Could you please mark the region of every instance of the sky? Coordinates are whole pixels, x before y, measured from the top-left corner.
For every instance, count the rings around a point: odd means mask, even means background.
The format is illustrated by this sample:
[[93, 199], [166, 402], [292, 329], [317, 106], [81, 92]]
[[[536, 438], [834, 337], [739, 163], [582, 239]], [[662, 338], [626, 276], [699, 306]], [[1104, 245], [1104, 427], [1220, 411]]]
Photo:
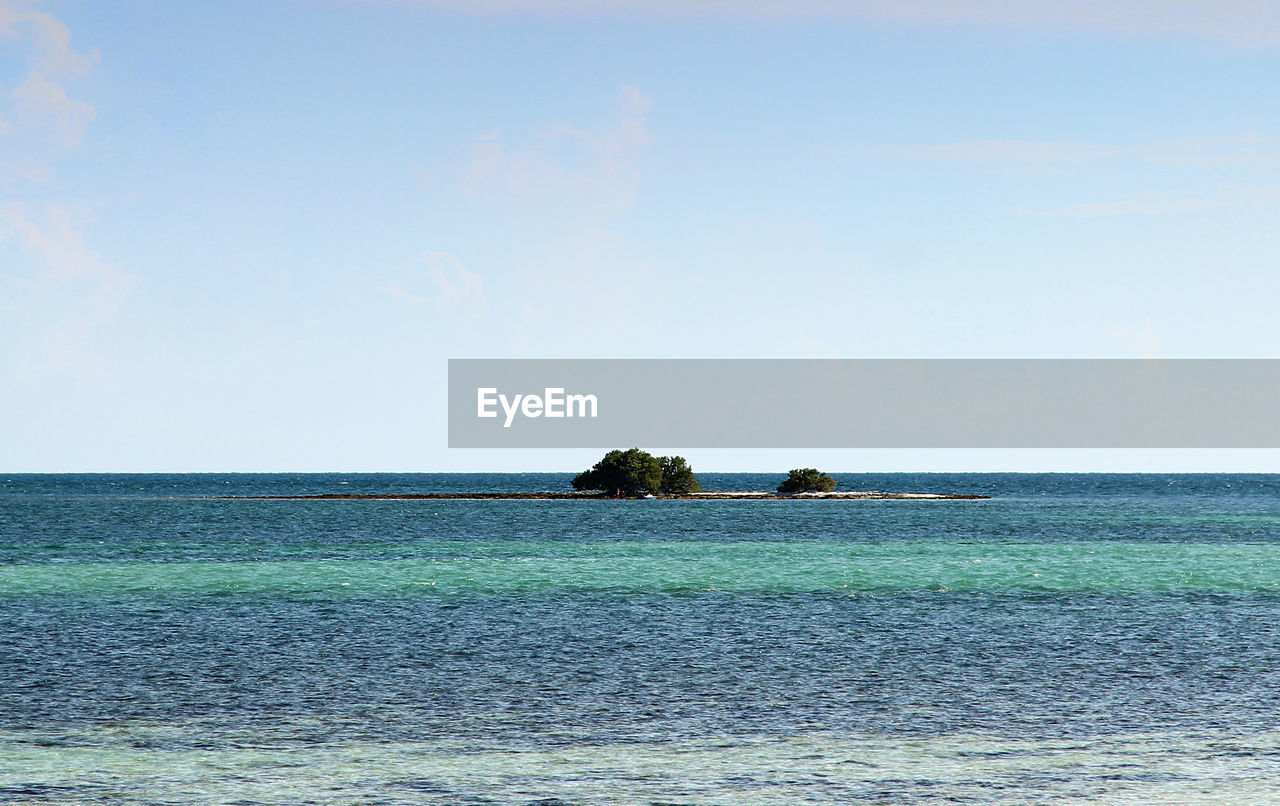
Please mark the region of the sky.
[[[1002, 0], [270, 0], [168, 3], [157, 0], [0, 0], [0, 472], [579, 470], [600, 451], [448, 450], [445, 385], [448, 358], [1280, 358], [1280, 102], [1280, 5], [1236, 0], [1006, 2]], [[1280, 450], [1240, 451], [685, 451], [696, 470], [745, 471], [816, 465], [832, 470], [1280, 471]]]

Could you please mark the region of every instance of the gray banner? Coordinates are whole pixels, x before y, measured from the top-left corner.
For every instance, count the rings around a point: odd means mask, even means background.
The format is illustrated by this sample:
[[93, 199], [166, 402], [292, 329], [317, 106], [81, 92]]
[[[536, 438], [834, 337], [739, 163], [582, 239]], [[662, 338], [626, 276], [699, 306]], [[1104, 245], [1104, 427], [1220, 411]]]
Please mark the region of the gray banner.
[[1280, 360], [665, 360], [661, 359], [563, 360], [454, 359], [449, 361], [449, 446], [455, 448], [622, 448], [636, 446], [683, 448], [1280, 448]]

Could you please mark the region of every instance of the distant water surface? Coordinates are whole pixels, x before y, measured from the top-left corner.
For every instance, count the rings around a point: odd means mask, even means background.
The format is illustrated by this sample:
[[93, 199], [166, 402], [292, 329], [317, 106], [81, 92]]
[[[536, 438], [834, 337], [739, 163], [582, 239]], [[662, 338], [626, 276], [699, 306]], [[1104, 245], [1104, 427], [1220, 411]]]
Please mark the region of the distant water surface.
[[[203, 474], [199, 475], [0, 475], [0, 803], [424, 803], [428, 804], [1247, 803], [1280, 802], [1280, 479], [1267, 475], [894, 474], [838, 476], [842, 488], [987, 494], [988, 501], [278, 501], [221, 499], [227, 495], [568, 490], [570, 474]], [[784, 474], [699, 474], [708, 489], [771, 489]]]

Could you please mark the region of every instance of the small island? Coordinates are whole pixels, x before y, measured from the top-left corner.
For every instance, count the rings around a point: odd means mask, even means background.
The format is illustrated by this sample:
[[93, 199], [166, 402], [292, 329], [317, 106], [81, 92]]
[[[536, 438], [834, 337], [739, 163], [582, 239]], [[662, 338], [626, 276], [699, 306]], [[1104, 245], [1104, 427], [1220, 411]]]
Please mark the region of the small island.
[[269, 500], [631, 500], [642, 499], [691, 500], [987, 500], [988, 495], [854, 490], [838, 490], [836, 480], [814, 468], [793, 469], [774, 491], [705, 491], [685, 459], [679, 456], [657, 457], [638, 448], [611, 451], [591, 468], [576, 475], [572, 481], [573, 491], [452, 492], [448, 493], [338, 493], [277, 495], [219, 496], [226, 499]]

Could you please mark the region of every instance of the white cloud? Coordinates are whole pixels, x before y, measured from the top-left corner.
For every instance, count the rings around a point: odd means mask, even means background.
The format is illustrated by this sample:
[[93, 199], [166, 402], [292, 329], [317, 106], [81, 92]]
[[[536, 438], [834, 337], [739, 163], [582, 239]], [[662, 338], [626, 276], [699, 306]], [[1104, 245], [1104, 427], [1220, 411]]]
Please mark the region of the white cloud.
[[909, 147], [892, 147], [865, 149], [861, 151], [869, 156], [916, 161], [964, 162], [1025, 165], [1032, 164], [1077, 163], [1112, 157], [1125, 153], [1123, 149], [1094, 143], [1070, 141], [1038, 141], [1009, 139], [1011, 140], [981, 140]]
[[601, 209], [627, 207], [633, 202], [639, 174], [638, 157], [651, 138], [646, 125], [646, 113], [653, 103], [636, 88], [627, 86], [620, 89], [617, 120], [609, 128], [593, 131], [565, 124], [554, 126], [540, 133], [527, 145], [507, 146], [499, 132], [488, 132], [476, 137], [463, 181], [463, 190], [469, 194], [518, 200], [554, 197]]
[[42, 12], [28, 12], [19, 16], [19, 22], [26, 23], [29, 30], [31, 43], [36, 53], [34, 67], [37, 71], [49, 75], [82, 75], [88, 73], [99, 57], [96, 49], [87, 54], [77, 53], [71, 46], [71, 33], [65, 25], [50, 14]]
[[24, 164], [20, 164], [11, 169], [7, 169], [0, 173], [0, 184], [13, 184], [17, 183], [40, 184], [46, 182], [50, 179], [50, 172], [43, 166], [31, 162]]
[[1256, 132], [1247, 132], [1242, 134], [1179, 138], [1128, 145], [1075, 141], [1044, 141], [1017, 139], [990, 139], [910, 146], [887, 146], [855, 149], [857, 154], [881, 159], [930, 162], [949, 162], [1015, 166], [1032, 166], [1070, 165], [1107, 160], [1128, 159], [1160, 166], [1173, 165], [1280, 164], [1280, 142]]
[[469, 305], [479, 308], [484, 307], [484, 281], [477, 275], [471, 272], [454, 256], [445, 252], [436, 251], [427, 254], [424, 259], [431, 272], [435, 284], [438, 290], [438, 297], [450, 306]]
[[1143, 193], [1112, 200], [1082, 203], [1047, 209], [1023, 209], [1016, 211], [1022, 214], [1076, 218], [1100, 218], [1124, 216], [1148, 216], [1189, 214], [1250, 204], [1274, 203], [1280, 199], [1280, 191], [1272, 189], [1249, 188], [1201, 196], [1179, 196], [1167, 194]]
[[43, 372], [85, 369], [98, 363], [92, 358], [92, 343], [95, 330], [115, 315], [132, 287], [133, 279], [119, 271], [85, 243], [70, 209], [57, 203], [38, 205], [19, 202], [0, 203], [0, 245], [15, 243], [30, 259], [35, 271], [27, 278], [13, 278], [15, 287], [32, 302], [25, 307], [36, 329], [25, 344], [9, 345], [19, 353], [19, 362], [29, 371]]
[[1163, 358], [1162, 341], [1152, 322], [1151, 318], [1147, 317], [1138, 325], [1127, 323], [1117, 327], [1107, 328], [1107, 335], [1127, 354], [1146, 359]]
[[15, 29], [17, 23], [19, 19], [17, 10], [13, 3], [5, 2], [0, 2], [0, 37], [13, 38], [17, 36]]
[[1198, 212], [1223, 207], [1226, 203], [1223, 199], [1140, 196], [1131, 198], [1109, 201], [1082, 203], [1038, 212], [1043, 215], [1083, 218], [1095, 218], [1140, 215], [1146, 216], [1180, 214]]
[[[591, 125], [576, 121], [528, 126], [513, 132], [485, 131], [473, 140], [461, 174], [460, 191], [470, 203], [466, 208], [497, 242], [486, 247], [481, 273], [496, 280], [486, 300], [506, 328], [511, 344], [522, 350], [554, 343], [566, 329], [594, 330], [607, 321], [610, 327], [639, 333], [655, 319], [640, 297], [659, 293], [652, 284], [653, 266], [616, 226], [639, 202], [644, 173], [643, 156], [653, 139], [648, 120], [653, 101], [634, 86], [619, 87], [611, 114]], [[441, 262], [434, 296], [465, 299], [482, 288], [459, 271]], [[617, 306], [618, 299], [630, 299], [634, 306]]]
[[[54, 201], [25, 201], [15, 197], [0, 204], [0, 245], [11, 260], [0, 266], [0, 278], [6, 285], [4, 316], [11, 317], [18, 337], [3, 345], [0, 354], [23, 374], [40, 375], [49, 372], [98, 373], [103, 365], [94, 348], [103, 325], [116, 316], [134, 281], [93, 250], [82, 237], [83, 222], [92, 212]], [[99, 58], [96, 51], [83, 53], [73, 49], [70, 30], [53, 15], [35, 9], [35, 1], [0, 0], [0, 49], [6, 63], [19, 65], [15, 75], [5, 83], [13, 88], [0, 101], [0, 133], [11, 137], [0, 157], [0, 182], [12, 193], [19, 185], [43, 183], [50, 177], [49, 146], [77, 147], [97, 112], [90, 103], [70, 96], [64, 78], [87, 74]]]
[[1219, 181], [1221, 189], [1207, 192], [1199, 179], [1183, 192], [1171, 191], [1158, 193], [1138, 191], [1116, 198], [1045, 208], [1017, 208], [1016, 214], [1088, 218], [1142, 215], [1177, 215], [1248, 204], [1271, 203], [1280, 198], [1273, 187], [1250, 186], [1263, 171], [1280, 167], [1280, 140], [1254, 132], [1233, 135], [1181, 138], [1126, 145], [1073, 141], [985, 140], [902, 147], [855, 148], [852, 152], [871, 159], [945, 163], [989, 167], [1016, 172], [1054, 170], [1077, 170], [1085, 168], [1098, 174], [1104, 171], [1119, 175], [1122, 170], [1141, 166], [1148, 171], [1154, 167], [1170, 178], [1182, 176], [1184, 168], [1209, 169], [1221, 178], [1235, 176], [1238, 181], [1234, 188]]
[[[478, 314], [486, 312], [487, 306], [484, 291], [484, 281], [480, 276], [472, 272], [454, 255], [441, 251], [432, 251], [423, 255], [411, 278], [389, 281], [378, 289], [413, 304], [427, 304], [446, 309], [461, 309]], [[424, 285], [430, 286], [429, 290], [421, 291], [417, 289]]]
[[87, 74], [99, 57], [96, 50], [86, 54], [75, 51], [71, 45], [71, 33], [61, 21], [46, 12], [29, 10], [29, 5], [18, 5], [8, 0], [0, 0], [0, 38], [7, 39], [26, 51], [26, 75], [10, 94], [16, 123], [0, 119], [0, 134], [14, 133], [18, 130], [45, 131], [68, 148], [78, 145], [88, 125], [96, 115], [94, 107], [85, 101], [71, 98], [63, 84], [54, 79], [63, 76], [74, 76]]
[[14, 90], [11, 97], [15, 104], [19, 120], [24, 126], [35, 128], [46, 125], [59, 142], [68, 147], [74, 147], [79, 144], [89, 124], [97, 114], [95, 108], [86, 102], [70, 98], [62, 85], [34, 72]]
[[33, 205], [17, 202], [7, 202], [0, 206], [0, 242], [12, 237], [17, 239], [23, 249], [38, 256], [54, 277], [62, 281], [87, 278], [97, 282], [97, 292], [105, 296], [115, 296], [126, 284], [126, 278], [86, 245], [74, 224], [71, 211], [62, 205], [54, 203], [45, 204], [42, 211]]
[[1202, 165], [1207, 166], [1280, 166], [1280, 142], [1256, 132], [1247, 132], [1242, 134], [1210, 137], [1188, 137], [1152, 142], [1135, 149], [1135, 156], [1151, 164], [1161, 166]]
[[1191, 35], [1249, 47], [1280, 45], [1280, 5], [1271, 0], [356, 0], [373, 3], [401, 3], [450, 12], [480, 14], [525, 14], [567, 16], [626, 16], [766, 20], [805, 19], [883, 22], [925, 26], [973, 25], [998, 28], [1085, 31], [1132, 35]]

